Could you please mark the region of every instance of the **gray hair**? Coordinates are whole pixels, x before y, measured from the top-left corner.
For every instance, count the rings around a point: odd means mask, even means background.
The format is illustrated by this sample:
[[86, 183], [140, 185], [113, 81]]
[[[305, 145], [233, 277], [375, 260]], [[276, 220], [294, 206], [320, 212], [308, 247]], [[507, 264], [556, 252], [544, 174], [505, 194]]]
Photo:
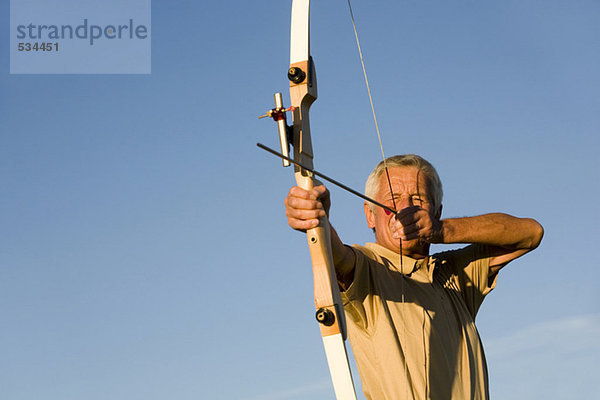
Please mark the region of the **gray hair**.
[[[442, 203], [443, 191], [441, 181], [437, 172], [431, 163], [419, 156], [414, 154], [408, 154], [404, 155], [398, 155], [387, 158], [385, 161], [381, 161], [370, 174], [366, 182], [365, 189], [365, 195], [374, 199], [379, 190], [379, 181], [381, 176], [385, 171], [385, 167], [391, 168], [396, 167], [413, 167], [419, 170], [425, 177], [429, 196], [428, 200], [432, 203], [434, 212], [438, 212]], [[371, 210], [374, 210], [374, 205], [370, 203]]]

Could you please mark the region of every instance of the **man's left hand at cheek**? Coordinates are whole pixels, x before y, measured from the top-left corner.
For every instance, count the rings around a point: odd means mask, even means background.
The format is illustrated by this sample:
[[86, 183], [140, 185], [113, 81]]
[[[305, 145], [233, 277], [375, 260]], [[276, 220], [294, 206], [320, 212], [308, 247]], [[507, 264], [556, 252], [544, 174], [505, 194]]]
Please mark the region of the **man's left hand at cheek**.
[[390, 219], [390, 227], [393, 239], [400, 239], [404, 241], [418, 240], [422, 242], [431, 243], [441, 243], [443, 238], [442, 231], [442, 222], [423, 208], [416, 206], [412, 206], [403, 209], [397, 213], [395, 217]]

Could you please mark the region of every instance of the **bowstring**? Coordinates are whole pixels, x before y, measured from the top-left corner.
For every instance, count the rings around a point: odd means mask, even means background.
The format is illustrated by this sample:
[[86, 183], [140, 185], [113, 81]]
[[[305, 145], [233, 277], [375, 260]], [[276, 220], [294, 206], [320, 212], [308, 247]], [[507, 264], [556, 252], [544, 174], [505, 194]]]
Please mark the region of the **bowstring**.
[[[388, 169], [380, 131], [378, 124], [371, 92], [363, 56], [357, 31], [355, 20], [352, 9], [351, 5], [350, 0], [347, 0], [356, 41], [359, 54], [365, 82], [368, 94], [370, 105], [375, 126], [379, 144], [388, 183], [391, 195], [392, 195], [393, 208], [396, 209], [395, 198], [393, 195], [392, 187]], [[400, 251], [402, 254], [402, 248], [400, 245]]]
[[[358, 51], [360, 58], [364, 79], [366, 86], [373, 118], [375, 126], [385, 171], [394, 209], [397, 210], [396, 204], [386, 159], [382, 141], [382, 139], [376, 115], [370, 87], [359, 39], [354, 16], [351, 5], [350, 0], [347, 0]], [[404, 356], [404, 371], [407, 385], [406, 386], [406, 397], [408, 400], [408, 381], [409, 383], [406, 357], [406, 342], [403, 350]], [[399, 262], [401, 274], [404, 277], [402, 240], [400, 237], [399, 242]], [[401, 279], [401, 305], [405, 302], [404, 278]], [[403, 328], [402, 333], [405, 340], [406, 338], [406, 325], [403, 312], [401, 317]]]

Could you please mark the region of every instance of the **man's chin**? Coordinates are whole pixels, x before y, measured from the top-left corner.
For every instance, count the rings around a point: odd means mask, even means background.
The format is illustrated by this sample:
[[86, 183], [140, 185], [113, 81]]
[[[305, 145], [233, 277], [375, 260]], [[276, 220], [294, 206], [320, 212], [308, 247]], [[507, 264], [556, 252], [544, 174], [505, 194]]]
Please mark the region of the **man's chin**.
[[409, 256], [413, 255], [414, 256], [423, 257], [427, 257], [429, 248], [429, 243], [416, 239], [415, 240], [405, 241], [402, 242], [402, 254]]

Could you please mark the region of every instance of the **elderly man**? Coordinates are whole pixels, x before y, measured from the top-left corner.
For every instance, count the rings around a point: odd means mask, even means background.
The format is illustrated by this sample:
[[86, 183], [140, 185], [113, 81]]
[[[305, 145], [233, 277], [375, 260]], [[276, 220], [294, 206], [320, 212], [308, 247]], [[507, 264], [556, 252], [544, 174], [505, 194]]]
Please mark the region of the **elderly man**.
[[[442, 219], [442, 186], [437, 172], [429, 162], [416, 155], [402, 155], [389, 158], [374, 169], [366, 183], [366, 195], [398, 211], [396, 215], [365, 201], [364, 210], [368, 226], [374, 231], [376, 243], [345, 246], [333, 229], [331, 237], [334, 262], [346, 313], [349, 335], [366, 397], [373, 400], [394, 399], [489, 399], [487, 370], [483, 348], [474, 323], [476, 314], [485, 296], [495, 287], [498, 272], [511, 261], [536, 248], [542, 239], [543, 229], [536, 220], [495, 213], [471, 217]], [[302, 231], [318, 225], [318, 218], [329, 214], [329, 191], [322, 185], [308, 191], [293, 186], [285, 200], [288, 223], [292, 228]], [[460, 249], [429, 255], [430, 243], [463, 243], [468, 245]]]

